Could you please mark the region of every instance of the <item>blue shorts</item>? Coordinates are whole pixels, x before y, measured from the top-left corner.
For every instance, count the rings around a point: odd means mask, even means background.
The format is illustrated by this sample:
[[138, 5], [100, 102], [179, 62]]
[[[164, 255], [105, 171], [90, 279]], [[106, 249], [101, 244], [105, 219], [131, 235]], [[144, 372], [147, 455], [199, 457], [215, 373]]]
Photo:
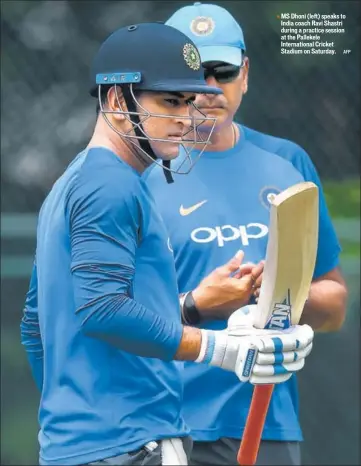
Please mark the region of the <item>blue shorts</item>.
[[[189, 465], [192, 466], [206, 465], [217, 466], [237, 465], [237, 455], [240, 444], [240, 440], [228, 438], [223, 438], [212, 442], [200, 442], [194, 441]], [[258, 466], [264, 465], [271, 466], [301, 466], [301, 451], [299, 442], [273, 441], [262, 441], [260, 447], [256, 464]]]

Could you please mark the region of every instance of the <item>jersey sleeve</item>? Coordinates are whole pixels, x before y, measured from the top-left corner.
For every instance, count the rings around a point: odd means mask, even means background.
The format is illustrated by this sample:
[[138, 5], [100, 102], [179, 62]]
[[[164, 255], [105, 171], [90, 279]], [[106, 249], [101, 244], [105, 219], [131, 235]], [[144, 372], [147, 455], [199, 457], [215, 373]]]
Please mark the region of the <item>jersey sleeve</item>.
[[34, 261], [28, 293], [27, 293], [24, 307], [23, 316], [20, 327], [21, 333], [21, 343], [24, 345], [32, 373], [37, 386], [40, 391], [42, 390], [43, 382], [43, 348], [38, 317], [38, 297], [37, 274], [37, 270], [36, 261]]
[[182, 326], [162, 318], [161, 313], [153, 312], [134, 299], [132, 286], [135, 272], [137, 247], [140, 238], [142, 209], [136, 194], [136, 187], [127, 180], [117, 179], [110, 173], [106, 181], [96, 184], [88, 182], [81, 183], [69, 192], [67, 203], [67, 218], [69, 223], [71, 243], [71, 268], [73, 280], [76, 311], [82, 329], [86, 335], [103, 340], [121, 349], [140, 356], [169, 360], [173, 359], [181, 340]]
[[339, 265], [339, 257], [341, 249], [327, 206], [321, 182], [317, 171], [308, 154], [300, 147], [295, 144], [296, 148], [290, 160], [295, 167], [303, 176], [306, 181], [314, 182], [319, 187], [319, 229], [318, 248], [314, 278], [316, 278], [330, 271]]

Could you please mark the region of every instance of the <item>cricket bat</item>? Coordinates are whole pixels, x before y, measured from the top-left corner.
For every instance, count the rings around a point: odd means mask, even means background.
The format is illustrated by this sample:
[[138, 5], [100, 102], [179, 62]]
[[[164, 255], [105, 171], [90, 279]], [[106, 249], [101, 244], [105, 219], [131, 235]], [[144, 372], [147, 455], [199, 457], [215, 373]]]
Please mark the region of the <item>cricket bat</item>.
[[[278, 194], [271, 202], [269, 232], [263, 276], [258, 302], [255, 326], [259, 328], [276, 329], [284, 329], [298, 323], [308, 296], [313, 276], [316, 260], [318, 241], [318, 227], [319, 211], [318, 188], [313, 182], [303, 182], [292, 186]], [[243, 466], [254, 465], [256, 461], [264, 425], [274, 385], [257, 385], [254, 390], [245, 428], [237, 458], [238, 463]]]

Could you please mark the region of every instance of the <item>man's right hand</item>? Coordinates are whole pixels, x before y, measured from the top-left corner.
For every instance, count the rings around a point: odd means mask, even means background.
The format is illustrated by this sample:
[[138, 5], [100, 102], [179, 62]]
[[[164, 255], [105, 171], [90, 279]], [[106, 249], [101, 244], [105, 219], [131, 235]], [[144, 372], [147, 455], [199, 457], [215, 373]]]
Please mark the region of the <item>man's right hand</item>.
[[257, 305], [250, 305], [236, 311], [229, 319], [227, 329], [222, 331], [200, 330], [202, 335], [201, 340], [200, 352], [195, 362], [204, 363], [234, 372], [242, 382], [249, 382], [253, 384], [269, 384], [282, 383], [304, 367], [306, 357], [311, 353], [314, 333], [309, 325], [295, 325], [285, 330], [270, 330], [254, 328], [253, 324]]
[[203, 319], [212, 319], [227, 320], [233, 312], [243, 306], [247, 305], [251, 297], [254, 285], [263, 272], [263, 262], [256, 265], [252, 264], [242, 264], [244, 256], [243, 251], [239, 251], [229, 262], [222, 266], [217, 268], [201, 281], [197, 288], [191, 292], [196, 306]]

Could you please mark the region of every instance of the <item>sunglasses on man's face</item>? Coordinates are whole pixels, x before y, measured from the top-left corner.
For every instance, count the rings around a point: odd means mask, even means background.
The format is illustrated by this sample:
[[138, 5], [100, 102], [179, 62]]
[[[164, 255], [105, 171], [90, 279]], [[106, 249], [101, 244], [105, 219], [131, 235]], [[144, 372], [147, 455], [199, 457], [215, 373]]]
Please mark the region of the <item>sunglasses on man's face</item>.
[[219, 83], [222, 84], [229, 83], [235, 80], [239, 75], [242, 66], [238, 66], [225, 63], [223, 64], [218, 64], [214, 66], [208, 66], [204, 67], [204, 75], [205, 79], [212, 77]]

